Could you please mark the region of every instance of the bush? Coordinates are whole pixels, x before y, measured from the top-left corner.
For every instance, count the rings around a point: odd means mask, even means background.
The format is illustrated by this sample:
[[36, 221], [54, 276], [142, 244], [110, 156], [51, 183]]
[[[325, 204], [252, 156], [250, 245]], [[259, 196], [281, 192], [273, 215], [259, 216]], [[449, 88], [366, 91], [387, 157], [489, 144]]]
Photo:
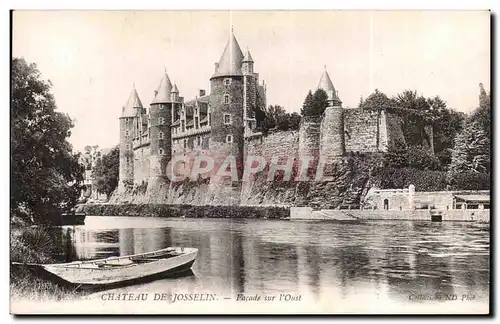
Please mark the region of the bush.
[[439, 191], [447, 189], [447, 174], [443, 171], [435, 171], [421, 170], [413, 168], [380, 168], [374, 175], [382, 189], [402, 188], [406, 188], [411, 184], [415, 185], [415, 191]]
[[449, 183], [452, 190], [490, 190], [491, 185], [491, 175], [488, 173], [464, 172], [460, 173], [448, 174]]

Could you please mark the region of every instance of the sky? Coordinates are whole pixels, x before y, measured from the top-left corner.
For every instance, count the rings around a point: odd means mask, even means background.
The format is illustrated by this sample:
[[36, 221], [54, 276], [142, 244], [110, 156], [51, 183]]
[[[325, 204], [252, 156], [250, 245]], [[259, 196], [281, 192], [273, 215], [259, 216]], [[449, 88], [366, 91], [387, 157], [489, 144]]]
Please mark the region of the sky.
[[345, 107], [357, 107], [361, 97], [365, 98], [377, 88], [391, 97], [407, 89], [415, 90], [426, 97], [441, 96], [451, 108], [468, 113], [478, 105], [479, 83], [490, 89], [490, 13], [486, 11], [193, 11], [58, 11], [15, 11], [13, 16], [12, 55], [37, 64], [43, 78], [51, 81], [58, 110], [69, 114], [75, 123], [70, 140], [76, 150], [82, 150], [87, 145], [98, 145], [102, 148], [114, 147], [119, 141], [119, 117], [134, 84], [144, 105], [148, 107], [165, 69], [185, 100], [194, 99], [200, 89], [210, 90], [209, 80], [222, 53], [232, 28], [243, 52], [247, 45], [255, 62], [254, 69], [267, 84], [267, 103], [280, 105], [290, 112], [299, 112], [307, 92], [316, 88], [325, 66]]

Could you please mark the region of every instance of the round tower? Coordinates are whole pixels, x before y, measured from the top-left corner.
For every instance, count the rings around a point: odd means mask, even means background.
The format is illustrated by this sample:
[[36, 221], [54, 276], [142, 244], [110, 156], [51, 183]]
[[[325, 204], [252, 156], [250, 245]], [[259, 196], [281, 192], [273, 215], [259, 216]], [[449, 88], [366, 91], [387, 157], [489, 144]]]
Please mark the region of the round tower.
[[[244, 57], [239, 45], [234, 35], [232, 33], [230, 38], [218, 63], [215, 64], [215, 72], [210, 80], [211, 84], [210, 104], [211, 110], [211, 136], [210, 147], [211, 151], [217, 154], [216, 161], [218, 165], [229, 155], [235, 156], [237, 165], [242, 166], [244, 138], [244, 76], [242, 70], [242, 62]], [[238, 176], [241, 177], [241, 170], [239, 170]]]
[[257, 104], [256, 100], [257, 98], [256, 90], [257, 92], [256, 79], [254, 73], [254, 62], [249, 50], [247, 46], [247, 48], [244, 57], [242, 61], [242, 68], [244, 89], [243, 98], [244, 98], [243, 105], [244, 113], [243, 111], [244, 121], [244, 133], [250, 133], [254, 129], [256, 125], [255, 114], [255, 109]]
[[155, 96], [150, 106], [150, 124], [149, 128], [150, 148], [150, 172], [149, 183], [153, 186], [166, 182], [166, 167], [171, 158], [171, 121], [173, 100], [172, 99], [172, 85], [166, 71], [161, 80], [158, 88], [155, 92]]
[[120, 192], [123, 192], [127, 186], [132, 185], [134, 180], [134, 160], [133, 141], [138, 131], [137, 126], [137, 122], [143, 110], [143, 107], [136, 90], [134, 87], [127, 101], [126, 105], [122, 107], [122, 114], [120, 118], [120, 130], [119, 153], [119, 179], [118, 188]]
[[344, 120], [342, 104], [335, 89], [328, 73], [325, 69], [318, 85], [318, 89], [322, 89], [328, 94], [328, 106], [325, 110], [321, 124], [320, 149], [320, 158], [326, 161], [332, 161], [345, 154], [344, 124]]

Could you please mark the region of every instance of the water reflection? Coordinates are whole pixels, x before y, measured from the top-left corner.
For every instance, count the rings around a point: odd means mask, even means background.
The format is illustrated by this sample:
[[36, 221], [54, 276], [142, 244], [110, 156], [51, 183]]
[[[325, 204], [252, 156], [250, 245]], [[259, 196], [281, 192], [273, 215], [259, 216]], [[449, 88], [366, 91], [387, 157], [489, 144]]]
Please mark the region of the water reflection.
[[237, 293], [259, 294], [300, 293], [313, 300], [323, 300], [327, 298], [354, 299], [361, 294], [369, 294], [378, 299], [407, 301], [410, 294], [473, 294], [487, 304], [489, 284], [489, 226], [475, 224], [390, 222], [355, 224], [251, 220], [165, 219], [135, 218], [130, 225], [124, 218], [88, 217], [86, 225], [63, 229], [61, 244], [64, 248], [66, 259], [85, 259], [142, 253], [174, 245], [199, 247], [199, 255], [193, 267], [194, 277], [161, 280], [127, 289], [172, 292], [217, 292], [228, 297], [235, 297]]

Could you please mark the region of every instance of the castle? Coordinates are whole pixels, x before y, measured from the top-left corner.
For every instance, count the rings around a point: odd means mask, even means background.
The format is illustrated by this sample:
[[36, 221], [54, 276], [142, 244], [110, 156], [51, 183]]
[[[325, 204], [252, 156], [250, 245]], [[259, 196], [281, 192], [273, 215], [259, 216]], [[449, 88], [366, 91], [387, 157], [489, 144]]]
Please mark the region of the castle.
[[400, 117], [385, 111], [365, 111], [360, 108], [343, 108], [342, 103], [326, 69], [321, 76], [318, 86], [328, 94], [328, 105], [322, 117], [303, 117], [299, 132], [272, 133], [266, 136], [258, 131], [255, 115], [256, 109], [264, 110], [266, 106], [266, 85], [259, 83], [259, 74], [254, 71], [254, 61], [248, 49], [243, 53], [232, 31], [229, 39], [214, 72], [210, 79], [210, 94], [201, 89], [197, 98], [187, 101], [182, 97], [176, 84], [172, 84], [166, 72], [160, 82], [148, 111], [144, 107], [134, 87], [124, 107], [120, 119], [120, 146], [119, 191], [129, 185], [166, 183], [165, 169], [173, 155], [194, 155], [215, 152], [220, 156], [234, 155], [242, 158], [249, 154], [257, 154], [269, 158], [274, 155], [318, 156], [327, 160], [335, 159], [349, 152], [384, 152], [399, 139], [404, 141]]

